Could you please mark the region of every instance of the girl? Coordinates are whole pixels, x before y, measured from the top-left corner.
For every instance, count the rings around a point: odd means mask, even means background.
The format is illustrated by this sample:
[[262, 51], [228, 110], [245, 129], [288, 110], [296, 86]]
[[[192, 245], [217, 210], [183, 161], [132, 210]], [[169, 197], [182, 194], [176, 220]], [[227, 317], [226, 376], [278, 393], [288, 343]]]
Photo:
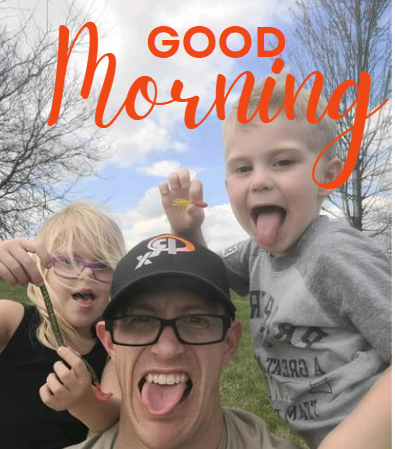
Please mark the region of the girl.
[[[122, 233], [113, 220], [98, 209], [83, 203], [74, 203], [54, 215], [46, 222], [35, 240], [13, 240], [0, 242], [0, 277], [10, 284], [28, 285], [28, 296], [33, 306], [5, 300], [0, 300], [0, 445], [8, 449], [59, 449], [79, 442], [86, 438], [88, 427], [93, 431], [104, 430], [117, 420], [119, 415], [119, 397], [112, 362], [106, 364], [107, 354], [96, 338], [94, 326], [99, 319], [109, 299], [109, 292], [114, 268], [125, 251]], [[66, 347], [59, 348], [48, 315], [40, 288], [43, 283], [47, 287]], [[102, 390], [117, 392], [112, 398], [106, 401], [99, 400], [91, 382], [91, 374], [78, 354], [88, 361], [100, 378], [102, 372]]]

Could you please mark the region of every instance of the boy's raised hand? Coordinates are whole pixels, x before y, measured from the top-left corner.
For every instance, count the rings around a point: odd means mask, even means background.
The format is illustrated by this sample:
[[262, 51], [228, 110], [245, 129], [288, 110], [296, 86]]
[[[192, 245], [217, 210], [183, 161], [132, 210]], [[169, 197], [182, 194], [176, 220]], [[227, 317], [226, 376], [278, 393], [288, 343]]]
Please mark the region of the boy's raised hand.
[[40, 388], [39, 393], [41, 400], [49, 407], [57, 411], [69, 410], [71, 413], [74, 407], [78, 407], [87, 399], [93, 395], [93, 389], [91, 381], [91, 376], [82, 359], [70, 349], [66, 347], [59, 347], [57, 353], [66, 363], [58, 360], [54, 365], [54, 371], [47, 376], [46, 383]]
[[49, 266], [50, 262], [50, 255], [43, 244], [35, 240], [14, 239], [0, 242], [0, 277], [9, 284], [14, 285], [26, 285], [30, 283], [37, 285], [43, 284], [43, 279], [37, 266], [35, 261], [30, 257], [28, 253], [35, 253], [41, 260], [45, 266]]
[[[172, 231], [178, 234], [189, 233], [200, 233], [200, 228], [204, 220], [204, 213], [203, 208], [207, 206], [203, 199], [203, 188], [201, 182], [194, 178], [191, 182], [189, 170], [184, 168], [179, 171], [171, 173], [168, 178], [168, 182], [164, 182], [159, 185], [163, 206], [172, 229]], [[183, 205], [176, 205], [179, 199], [189, 200], [191, 204]]]

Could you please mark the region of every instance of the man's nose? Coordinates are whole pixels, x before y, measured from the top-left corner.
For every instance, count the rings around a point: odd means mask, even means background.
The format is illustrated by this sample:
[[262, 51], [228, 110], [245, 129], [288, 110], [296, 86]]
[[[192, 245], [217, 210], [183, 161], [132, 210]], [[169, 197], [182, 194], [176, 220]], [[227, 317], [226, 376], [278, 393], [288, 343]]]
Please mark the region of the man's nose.
[[151, 348], [152, 352], [161, 358], [170, 359], [182, 354], [185, 350], [184, 344], [179, 341], [175, 333], [174, 329], [170, 326], [164, 327], [158, 340]]
[[272, 190], [274, 186], [274, 183], [269, 169], [261, 167], [253, 169], [255, 170], [251, 179], [251, 192], [258, 193], [267, 190]]

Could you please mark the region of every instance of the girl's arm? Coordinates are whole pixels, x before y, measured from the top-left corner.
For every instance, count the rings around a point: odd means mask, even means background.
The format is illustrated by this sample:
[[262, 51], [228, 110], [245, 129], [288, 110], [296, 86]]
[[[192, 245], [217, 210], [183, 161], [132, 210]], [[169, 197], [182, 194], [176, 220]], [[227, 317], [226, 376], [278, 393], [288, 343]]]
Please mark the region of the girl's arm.
[[348, 417], [326, 436], [320, 445], [318, 449], [388, 449], [391, 444], [391, 386], [392, 368], [391, 366], [385, 370], [359, 404]]
[[85, 365], [81, 358], [68, 348], [62, 347], [58, 349], [58, 353], [71, 368], [67, 367], [65, 363], [59, 361], [54, 364], [54, 372], [47, 377], [47, 382], [41, 387], [39, 392], [42, 400], [45, 404], [56, 411], [67, 410], [72, 415], [82, 422], [93, 432], [101, 432], [105, 430], [115, 423], [119, 419], [120, 409], [120, 392], [113, 362], [109, 360], [103, 372], [101, 386], [103, 391], [113, 393], [113, 395], [108, 401], [101, 401], [96, 398], [91, 381], [91, 375]]
[[[36, 253], [46, 266], [50, 261], [50, 256], [44, 246], [39, 242], [32, 240], [15, 239], [0, 242], [0, 279], [11, 285], [26, 285], [30, 282], [39, 285], [43, 283], [42, 277], [35, 263], [28, 253]], [[0, 353], [4, 350], [15, 331], [19, 325], [23, 317], [24, 310], [22, 305], [16, 302], [7, 300], [1, 300], [0, 305]]]

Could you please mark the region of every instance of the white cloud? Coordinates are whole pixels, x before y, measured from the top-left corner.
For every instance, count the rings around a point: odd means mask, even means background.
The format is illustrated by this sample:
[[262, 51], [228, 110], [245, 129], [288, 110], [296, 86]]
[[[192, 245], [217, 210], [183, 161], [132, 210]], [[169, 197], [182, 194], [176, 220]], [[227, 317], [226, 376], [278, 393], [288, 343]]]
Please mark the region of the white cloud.
[[[109, 37], [100, 41], [99, 57], [107, 50], [115, 54], [117, 61], [116, 76], [107, 108], [108, 113], [111, 118], [124, 102], [130, 87], [137, 78], [143, 75], [152, 77], [156, 82], [158, 89], [158, 101], [167, 101], [171, 99], [170, 92], [174, 81], [179, 78], [184, 84], [182, 96], [187, 97], [196, 95], [200, 97], [198, 109], [199, 120], [207, 113], [214, 101], [217, 75], [224, 74], [230, 83], [242, 72], [237, 66], [241, 61], [223, 55], [218, 44], [221, 32], [228, 27], [236, 24], [247, 29], [251, 34], [253, 43], [250, 52], [256, 53], [255, 37], [258, 26], [275, 26], [275, 18], [286, 15], [286, 2], [282, 4], [275, 0], [265, 0], [264, 6], [261, 0], [218, 0], [214, 3], [210, 0], [191, 0], [187, 3], [173, 0], [134, 2], [111, 0], [106, 3], [112, 29], [106, 29], [104, 20], [98, 33], [109, 33]], [[180, 130], [185, 130], [184, 123], [185, 103], [174, 103], [166, 106], [155, 106], [149, 117], [141, 121], [133, 121], [123, 111], [107, 134], [108, 141], [116, 150], [113, 160], [120, 164], [128, 166], [139, 164], [152, 152], [187, 149], [188, 143], [183, 136], [178, 135]], [[216, 46], [214, 52], [206, 58], [193, 58], [186, 53], [183, 47], [183, 36], [188, 29], [197, 25], [202, 25], [211, 29], [216, 36]], [[166, 25], [175, 29], [179, 35], [180, 47], [175, 55], [166, 59], [154, 57], [148, 49], [147, 40], [149, 34], [156, 26]], [[198, 50], [206, 45], [207, 38], [201, 35], [195, 35], [192, 39], [192, 46]], [[229, 38], [229, 46], [233, 48], [240, 46], [243, 38], [232, 34]], [[136, 100], [136, 110], [140, 111], [149, 109], [140, 94]], [[169, 37], [162, 33], [156, 40], [158, 48], [163, 38]], [[105, 70], [100, 65], [101, 79]]]
[[[185, 147], [184, 143], [174, 139], [166, 128], [162, 127], [154, 121], [148, 118], [139, 124], [138, 128], [130, 126], [123, 120], [121, 125], [110, 130], [106, 136], [113, 149], [113, 156], [111, 160], [123, 166], [134, 166], [138, 164], [144, 163], [149, 153], [155, 152], [159, 153], [163, 153], [169, 150], [178, 151], [183, 151]], [[108, 159], [105, 163], [109, 163]]]
[[[168, 177], [171, 172], [175, 171], [179, 171], [183, 166], [179, 161], [173, 160], [163, 160], [154, 163], [149, 166], [142, 166], [137, 168], [137, 171], [144, 174], [148, 176], [159, 177]], [[197, 167], [192, 168], [186, 167], [189, 170], [191, 178], [195, 178], [196, 174], [206, 170], [205, 168]]]
[[[153, 188], [148, 190], [136, 209], [128, 211], [118, 215], [120, 221], [123, 229], [127, 245], [129, 249], [143, 240], [152, 236], [165, 232], [169, 232], [170, 227], [161, 205], [160, 195], [158, 188]], [[207, 242], [210, 248], [214, 250], [218, 250], [238, 241], [248, 237], [237, 222], [229, 204], [224, 204], [206, 208], [206, 219], [203, 227]]]
[[206, 218], [203, 226], [203, 230], [209, 247], [216, 251], [244, 239], [248, 238], [248, 234], [244, 231], [235, 218], [232, 210], [230, 204], [222, 204], [224, 205], [219, 205], [206, 209]]
[[167, 177], [171, 172], [175, 171], [179, 171], [182, 167], [180, 161], [170, 160], [163, 160], [153, 164], [149, 166], [140, 167], [136, 170], [140, 173], [142, 173], [148, 176], [163, 177]]
[[[116, 74], [106, 110], [106, 123], [112, 119], [123, 104], [134, 81], [142, 75], [153, 77], [158, 87], [158, 101], [171, 100], [170, 92], [174, 80], [178, 79], [184, 82], [183, 97], [196, 95], [200, 97], [198, 109], [199, 115], [207, 113], [214, 101], [217, 75], [223, 73], [231, 83], [242, 71], [237, 66], [243, 62], [223, 55], [219, 47], [219, 37], [223, 30], [236, 24], [247, 29], [252, 37], [252, 46], [250, 52], [256, 53], [256, 37], [257, 26], [275, 26], [276, 18], [283, 20], [287, 13], [287, 6], [291, 0], [244, 0], [191, 0], [184, 2], [177, 0], [147, 0], [143, 2], [120, 0], [76, 0], [76, 6], [90, 10], [89, 18], [99, 26], [99, 57], [108, 52], [113, 53], [117, 59]], [[174, 150], [186, 150], [188, 146], [185, 135], [179, 138], [179, 130], [185, 130], [183, 122], [186, 104], [174, 103], [166, 106], [155, 106], [149, 117], [135, 122], [123, 111], [117, 119], [106, 132], [107, 146], [114, 148], [112, 160], [118, 164], [132, 166], [142, 163], [150, 153]], [[214, 52], [206, 58], [193, 58], [186, 53], [183, 46], [183, 36], [188, 29], [198, 25], [207, 26], [216, 36], [216, 46]], [[148, 49], [147, 41], [149, 33], [156, 27], [162, 25], [171, 26], [179, 35], [180, 47], [175, 55], [166, 59], [154, 57]], [[17, 0], [27, 10], [37, 8], [36, 23], [43, 26], [47, 13], [55, 27], [62, 23], [67, 1], [47, 2], [43, 0]], [[196, 50], [206, 45], [208, 39], [200, 34], [193, 36], [191, 43]], [[95, 79], [101, 87], [107, 66], [105, 59], [99, 66]], [[229, 47], [239, 48], [243, 39], [234, 33], [229, 38]], [[147, 110], [147, 105], [140, 94], [136, 100], [136, 110]], [[75, 55], [80, 67], [85, 67], [86, 54]], [[159, 46], [162, 39], [169, 37], [163, 34], [157, 40]]]

